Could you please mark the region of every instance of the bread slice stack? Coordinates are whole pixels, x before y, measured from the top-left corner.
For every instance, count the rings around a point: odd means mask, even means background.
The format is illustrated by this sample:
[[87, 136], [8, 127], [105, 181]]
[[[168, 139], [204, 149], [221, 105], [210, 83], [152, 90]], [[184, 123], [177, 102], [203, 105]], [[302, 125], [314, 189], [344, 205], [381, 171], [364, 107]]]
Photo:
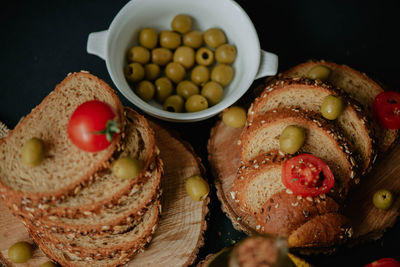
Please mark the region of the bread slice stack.
[[[114, 91], [103, 81], [86, 72], [78, 72], [69, 75], [28, 115], [4, 138], [0, 140], [0, 153], [2, 160], [0, 164], [0, 195], [3, 201], [15, 215], [22, 220], [26, 228], [45, 254], [63, 266], [119, 266], [127, 263], [150, 242], [155, 231], [161, 212], [161, 181], [163, 166], [155, 140], [154, 134], [146, 119], [133, 110], [122, 105]], [[94, 153], [81, 150], [72, 144], [68, 137], [67, 126], [70, 116], [79, 105], [90, 100], [98, 100], [108, 103], [116, 112], [121, 132], [106, 149]], [[33, 168], [23, 165], [20, 158], [21, 149], [25, 142], [32, 137], [40, 138], [44, 142], [45, 156], [40, 165]], [[135, 179], [120, 179], [114, 176], [111, 167], [114, 161], [122, 156], [128, 156], [140, 160], [142, 167], [141, 173]]]
[[[239, 141], [241, 164], [234, 181], [231, 196], [244, 212], [251, 214], [257, 218], [256, 230], [262, 233], [287, 236], [291, 248], [332, 248], [352, 237], [353, 230], [347, 219], [340, 213], [347, 197], [373, 166], [379, 152], [386, 151], [397, 136], [396, 131], [383, 129], [374, 121], [370, 111], [374, 97], [384, 89], [365, 75], [348, 67], [323, 61], [309, 61], [266, 81], [264, 88], [249, 108], [246, 124], [241, 134]], [[311, 153], [327, 163], [335, 177], [335, 186], [328, 193], [313, 197], [303, 197], [294, 195], [292, 191], [282, 184], [282, 163], [293, 156], [302, 153]], [[300, 150], [293, 155], [280, 151], [279, 136], [288, 125], [296, 125], [302, 127], [306, 134], [305, 141]], [[344, 110], [336, 120], [326, 120], [319, 111], [323, 100], [328, 95], [340, 96], [344, 103]], [[311, 68], [319, 64], [328, 66], [332, 72], [329, 81], [312, 80], [305, 77]]]

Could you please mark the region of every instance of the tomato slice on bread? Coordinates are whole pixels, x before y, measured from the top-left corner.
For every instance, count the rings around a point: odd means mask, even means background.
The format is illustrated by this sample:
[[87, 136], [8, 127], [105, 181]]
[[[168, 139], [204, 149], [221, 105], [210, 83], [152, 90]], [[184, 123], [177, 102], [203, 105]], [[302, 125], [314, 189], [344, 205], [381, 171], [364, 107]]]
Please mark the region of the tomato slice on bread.
[[319, 158], [311, 154], [301, 154], [284, 161], [282, 169], [282, 183], [295, 194], [304, 197], [311, 197], [320, 195], [326, 193], [334, 186], [335, 182], [334, 175], [327, 164]]
[[400, 93], [392, 91], [387, 91], [379, 94], [375, 97], [372, 107], [373, 114], [378, 121], [381, 126], [388, 129], [400, 129]]
[[115, 134], [119, 132], [117, 116], [109, 104], [96, 100], [94, 100], [85, 102], [78, 106], [70, 118], [68, 125], [68, 134], [72, 143], [82, 150], [90, 152], [96, 152], [107, 148], [110, 144]]

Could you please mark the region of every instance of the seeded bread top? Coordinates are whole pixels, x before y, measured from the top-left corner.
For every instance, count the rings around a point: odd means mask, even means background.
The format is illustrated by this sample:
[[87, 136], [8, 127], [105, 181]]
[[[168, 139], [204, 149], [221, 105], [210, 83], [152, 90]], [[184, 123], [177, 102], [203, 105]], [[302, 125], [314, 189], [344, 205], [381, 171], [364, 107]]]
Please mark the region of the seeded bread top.
[[377, 141], [379, 141], [379, 147], [382, 152], [386, 151], [396, 139], [398, 134], [398, 130], [392, 130], [381, 128], [372, 115], [372, 104], [376, 95], [384, 91], [385, 89], [373, 79], [364, 73], [346, 65], [334, 63], [334, 62], [322, 60], [309, 60], [309, 61], [299, 64], [280, 74], [283, 77], [302, 77], [306, 76], [310, 69], [318, 65], [323, 65], [329, 67], [332, 72], [327, 82], [343, 90], [362, 105], [369, 118], [373, 123], [377, 136]]
[[[91, 175], [100, 169], [108, 166], [108, 160], [116, 149], [120, 139], [119, 135], [112, 141], [111, 145], [102, 151], [95, 153], [91, 153], [81, 150], [72, 144], [67, 134], [67, 125], [70, 117], [76, 108], [85, 101], [96, 99], [110, 104], [118, 116], [118, 122], [124, 121], [123, 107], [114, 91], [103, 81], [88, 73], [81, 72], [71, 74], [67, 77], [28, 115], [9, 133], [7, 137], [0, 140], [0, 194], [6, 194], [8, 198], [15, 198], [15, 202], [19, 202], [23, 198], [28, 198], [34, 202], [47, 197], [65, 195], [81, 183], [89, 179]], [[32, 137], [40, 138], [44, 142], [45, 150], [45, 157], [39, 166], [32, 168], [25, 166], [20, 159], [21, 150], [25, 142]]]
[[357, 153], [360, 157], [360, 166], [363, 172], [369, 169], [376, 155], [374, 146], [375, 142], [373, 134], [372, 128], [360, 104], [348, 96], [345, 92], [340, 89], [324, 83], [318, 80], [312, 80], [305, 78], [281, 78], [270, 82], [259, 96], [255, 100], [249, 109], [247, 123], [251, 122], [255, 116], [269, 110], [281, 107], [298, 107], [318, 113], [320, 113], [322, 103], [325, 97], [329, 95], [339, 96], [343, 99], [344, 105], [344, 109], [340, 116], [334, 121], [340, 128], [347, 139], [357, 151]]
[[305, 144], [300, 148], [299, 153], [310, 153], [320, 158], [328, 164], [334, 174], [336, 182], [334, 190], [336, 195], [336, 200], [344, 199], [347, 194], [350, 187], [359, 181], [359, 172], [358, 165], [354, 157], [353, 150], [351, 146], [340, 132], [335, 125], [325, 120], [317, 113], [296, 108], [291, 109], [285, 108], [278, 108], [259, 115], [243, 129], [240, 139], [241, 158], [243, 162], [247, 162], [260, 153], [267, 152], [273, 150], [279, 150], [279, 137], [286, 126], [295, 125], [305, 128], [306, 134]]

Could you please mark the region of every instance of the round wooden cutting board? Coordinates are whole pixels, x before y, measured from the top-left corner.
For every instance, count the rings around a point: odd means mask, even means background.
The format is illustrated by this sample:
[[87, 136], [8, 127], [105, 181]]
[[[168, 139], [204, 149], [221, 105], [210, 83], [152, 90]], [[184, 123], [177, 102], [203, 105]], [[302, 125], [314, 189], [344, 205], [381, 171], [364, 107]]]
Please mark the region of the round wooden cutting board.
[[[372, 202], [372, 197], [375, 191], [382, 188], [388, 189], [396, 196], [400, 196], [400, 181], [399, 177], [400, 171], [400, 145], [395, 145], [389, 152], [377, 160], [373, 169], [368, 176], [363, 177], [359, 185], [348, 198], [348, 203], [344, 210], [344, 214], [349, 218], [354, 228], [353, 240], [349, 244], [349, 246], [364, 240], [379, 238], [385, 230], [394, 225], [399, 214], [400, 206], [400, 197], [396, 197], [390, 209], [385, 211], [375, 208]], [[237, 143], [240, 137], [241, 129], [232, 128], [226, 125], [222, 121], [218, 121], [216, 125], [212, 128], [208, 145], [209, 160], [214, 172], [217, 194], [222, 204], [222, 208], [227, 215], [231, 219], [234, 226], [237, 230], [250, 234], [255, 233], [255, 229], [256, 225], [254, 216], [249, 215], [240, 209], [231, 196], [232, 187], [236, 172], [240, 164], [240, 160], [239, 151]]]
[[[157, 230], [148, 248], [143, 252], [137, 255], [128, 266], [161, 266], [166, 267], [187, 266], [193, 263], [196, 258], [198, 250], [203, 244], [203, 234], [207, 226], [205, 218], [208, 211], [207, 205], [210, 199], [199, 202], [194, 201], [186, 194], [185, 187], [185, 179], [193, 175], [200, 175], [204, 173], [204, 168], [199, 159], [188, 144], [176, 137], [167, 130], [156, 123], [150, 121], [151, 126], [155, 132], [157, 144], [160, 150], [160, 155], [164, 163], [164, 174], [162, 180], [163, 197], [162, 204], [162, 213]], [[24, 240], [33, 243], [21, 222], [10, 213], [0, 200], [0, 266], [13, 266], [7, 259], [7, 253], [8, 249], [13, 243]], [[36, 267], [48, 260], [44, 254], [39, 249], [35, 249], [33, 257], [27, 263], [14, 265], [16, 266]], [[2, 130], [0, 134], [6, 134]]]

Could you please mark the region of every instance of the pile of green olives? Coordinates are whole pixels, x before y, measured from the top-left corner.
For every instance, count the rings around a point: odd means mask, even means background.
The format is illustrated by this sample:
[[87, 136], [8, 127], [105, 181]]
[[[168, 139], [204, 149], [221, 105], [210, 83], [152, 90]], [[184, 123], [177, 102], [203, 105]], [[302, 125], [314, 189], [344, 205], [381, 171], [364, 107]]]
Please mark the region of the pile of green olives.
[[144, 101], [154, 100], [163, 105], [164, 110], [172, 112], [195, 112], [203, 110], [220, 102], [224, 93], [224, 88], [230, 84], [234, 76], [234, 70], [232, 66], [237, 54], [236, 47], [228, 42], [225, 34], [220, 28], [211, 28], [203, 32], [192, 29], [193, 19], [185, 14], [177, 14], [171, 22], [171, 29], [158, 32], [152, 28], [144, 28], [140, 30], [137, 45], [129, 49], [127, 56], [128, 63], [125, 67], [124, 73], [126, 78], [131, 85], [135, 93]]

